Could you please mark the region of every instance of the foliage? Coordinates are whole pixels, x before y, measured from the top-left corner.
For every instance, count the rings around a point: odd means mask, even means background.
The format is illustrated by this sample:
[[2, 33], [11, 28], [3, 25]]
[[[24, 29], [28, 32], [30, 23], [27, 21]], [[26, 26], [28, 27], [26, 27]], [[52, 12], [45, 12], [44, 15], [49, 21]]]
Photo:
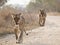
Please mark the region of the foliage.
[[0, 0], [0, 6], [4, 5], [7, 1], [8, 0]]
[[36, 0], [36, 2], [30, 2], [28, 6], [27, 4], [27, 10], [34, 10], [32, 11], [37, 10], [39, 10], [41, 8], [46, 9], [46, 11], [53, 11], [51, 12], [56, 11], [60, 11], [60, 4], [59, 6], [60, 2], [59, 0]]

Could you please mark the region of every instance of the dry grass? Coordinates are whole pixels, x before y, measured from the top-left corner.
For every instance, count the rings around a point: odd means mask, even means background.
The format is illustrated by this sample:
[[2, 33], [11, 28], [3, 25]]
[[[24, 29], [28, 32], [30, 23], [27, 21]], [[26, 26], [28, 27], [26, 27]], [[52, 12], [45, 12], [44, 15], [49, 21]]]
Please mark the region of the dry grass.
[[56, 16], [60, 16], [60, 12], [48, 12], [47, 15]]
[[[0, 11], [0, 34], [3, 34], [10, 33], [14, 32], [13, 27], [14, 27], [14, 23], [13, 23], [11, 15], [8, 14], [13, 12], [14, 13], [18, 13], [20, 11], [17, 11], [17, 10], [10, 7], [4, 7], [6, 8], [2, 8]], [[29, 30], [39, 27], [38, 20], [39, 20], [38, 15], [39, 14], [31, 13], [24, 13], [24, 11], [22, 15], [24, 16], [26, 23], [25, 29], [28, 30]], [[50, 12], [46, 14], [49, 15], [56, 15], [54, 16], [60, 15], [60, 13], [54, 12]], [[9, 10], [9, 11], [8, 12], [8, 10]]]

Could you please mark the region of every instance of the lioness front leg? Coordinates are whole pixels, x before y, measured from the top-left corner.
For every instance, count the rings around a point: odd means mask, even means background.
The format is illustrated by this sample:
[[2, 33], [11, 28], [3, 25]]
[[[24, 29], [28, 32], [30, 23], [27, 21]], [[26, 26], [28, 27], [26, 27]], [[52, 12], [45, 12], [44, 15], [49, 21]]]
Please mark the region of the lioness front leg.
[[43, 27], [45, 25], [45, 21], [46, 19], [44, 17], [43, 22]]
[[23, 30], [21, 30], [21, 32], [19, 36], [18, 42], [15, 43], [22, 43], [23, 39]]
[[16, 38], [17, 41], [18, 38], [18, 30], [15, 28], [14, 30]]

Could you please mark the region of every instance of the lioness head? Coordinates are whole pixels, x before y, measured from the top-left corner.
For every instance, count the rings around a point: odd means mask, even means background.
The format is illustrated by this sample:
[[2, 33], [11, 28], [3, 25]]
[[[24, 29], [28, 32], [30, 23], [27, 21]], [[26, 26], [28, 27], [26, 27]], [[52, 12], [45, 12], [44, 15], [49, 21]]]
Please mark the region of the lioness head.
[[21, 13], [17, 14], [12, 14], [12, 18], [14, 19], [16, 25], [17, 25], [20, 19], [20, 17]]

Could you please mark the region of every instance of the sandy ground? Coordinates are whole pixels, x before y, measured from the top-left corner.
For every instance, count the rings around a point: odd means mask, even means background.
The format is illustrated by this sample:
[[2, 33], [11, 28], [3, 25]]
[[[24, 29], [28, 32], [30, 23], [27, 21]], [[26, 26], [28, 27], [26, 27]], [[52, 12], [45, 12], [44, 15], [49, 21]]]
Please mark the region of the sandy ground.
[[46, 23], [44, 27], [39, 27], [34, 29], [33, 28], [31, 32], [31, 30], [26, 32], [30, 33], [29, 34], [27, 37], [24, 33], [23, 43], [19, 44], [14, 43], [16, 42], [15, 37], [15, 35], [13, 34], [9, 34], [5, 36], [1, 37], [0, 38], [0, 45], [60, 45], [60, 16], [47, 16], [47, 18]]

